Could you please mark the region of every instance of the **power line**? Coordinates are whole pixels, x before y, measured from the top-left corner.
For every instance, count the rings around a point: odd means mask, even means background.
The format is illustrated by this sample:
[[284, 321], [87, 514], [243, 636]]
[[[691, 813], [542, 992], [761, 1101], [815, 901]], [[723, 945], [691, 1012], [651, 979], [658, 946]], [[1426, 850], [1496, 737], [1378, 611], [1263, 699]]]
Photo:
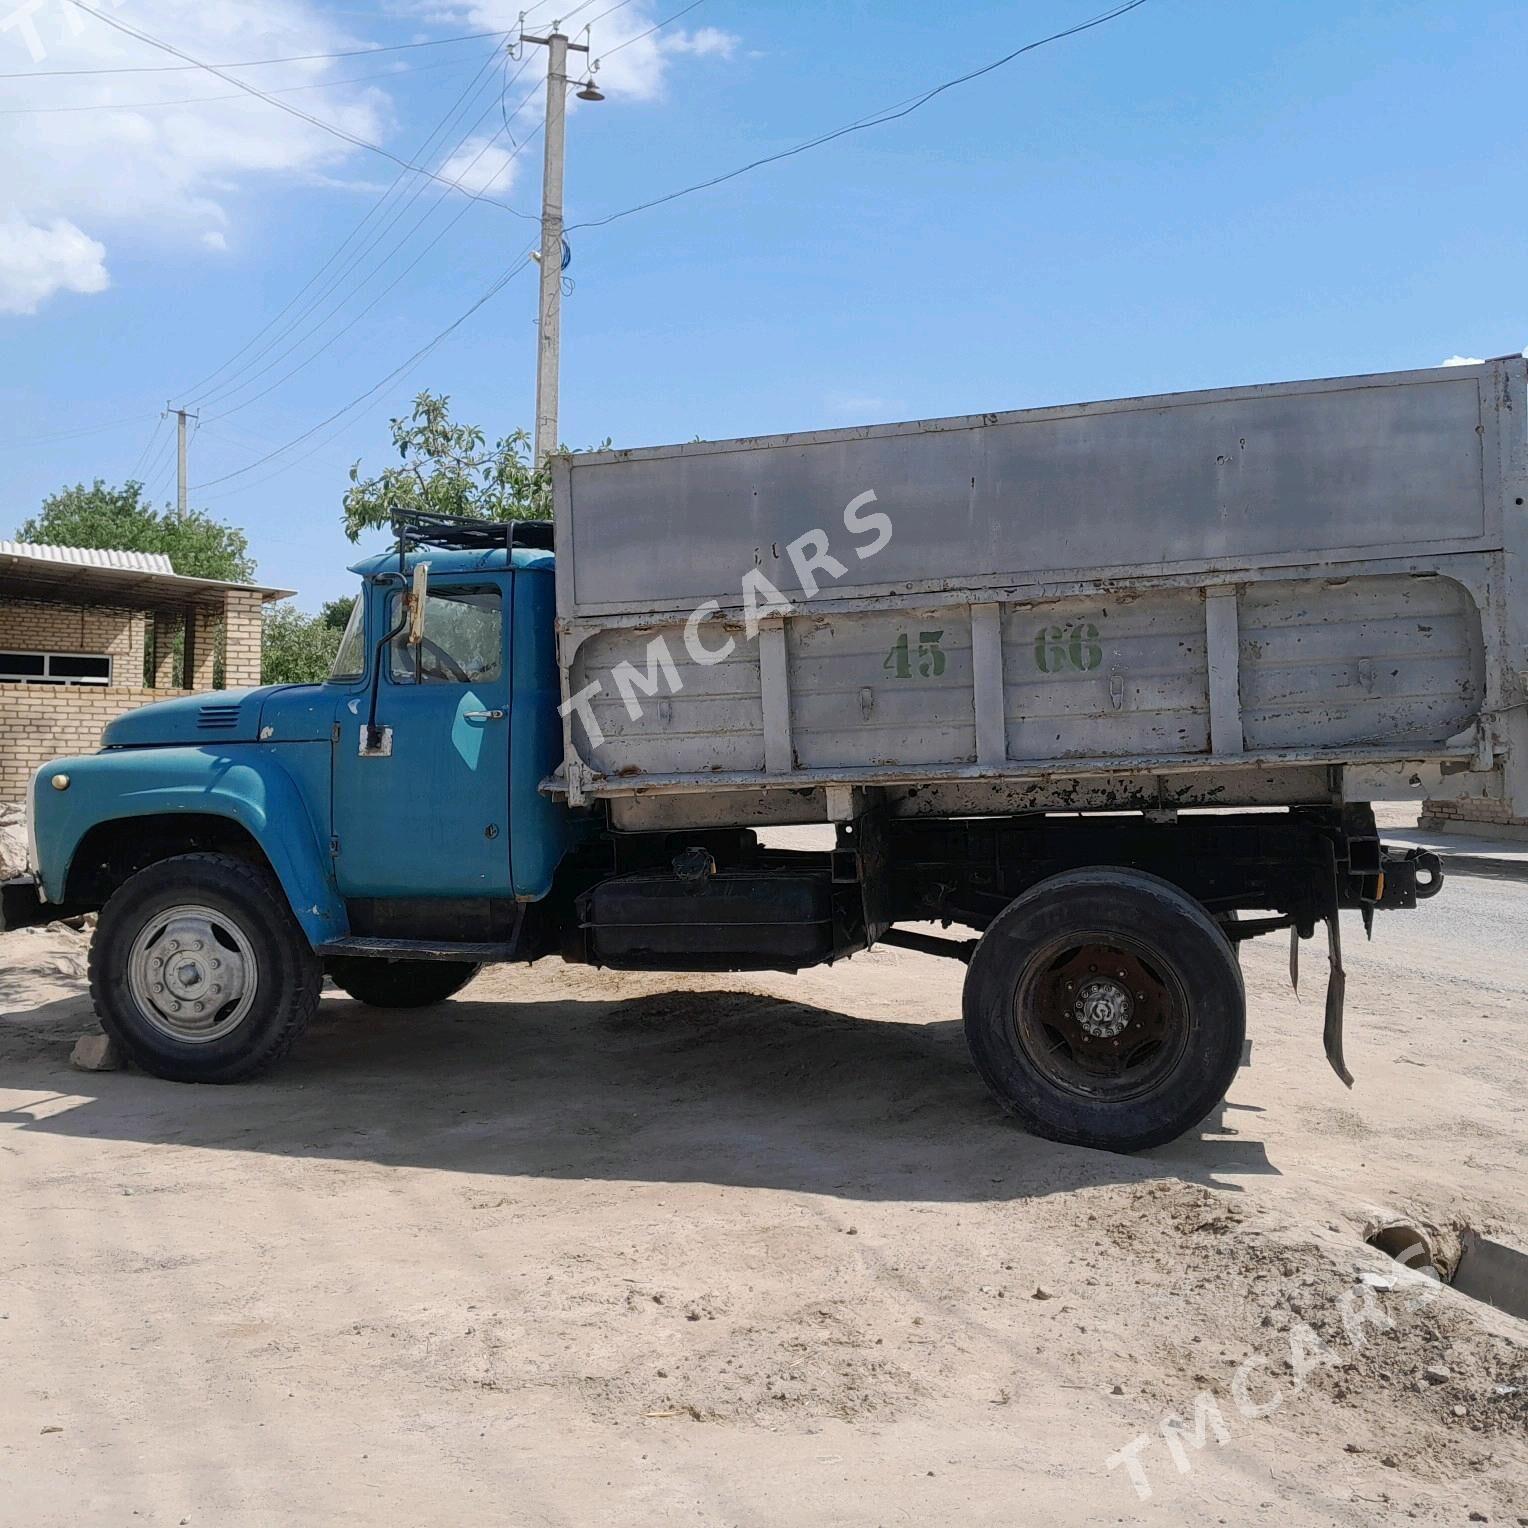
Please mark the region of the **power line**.
[[244, 475], [305, 441], [368, 400], [426, 356], [492, 299], [517, 274], [531, 264], [531, 255], [528, 250], [516, 263], [500, 275], [480, 297], [456, 319], [381, 380], [323, 420], [279, 447], [245, 466], [194, 486], [199, 491]]
[[[293, 296], [232, 355], [211, 372], [183, 391], [182, 396], [189, 401], [206, 396], [209, 386], [219, 375], [238, 363], [262, 338], [280, 325], [283, 318], [324, 275], [387, 203], [404, 179], [406, 172], [400, 171], [351, 230]], [[496, 50], [479, 67], [475, 74], [415, 152], [415, 158], [425, 158], [478, 91], [481, 81], [488, 73], [497, 54]], [[381, 236], [381, 231], [360, 248], [340, 276], [340, 280]], [[289, 324], [251, 358], [256, 361], [291, 328]], [[315, 299], [299, 311], [298, 318], [333, 287], [332, 281]], [[210, 390], [217, 393], [225, 390], [226, 383]]]
[[[642, 40], [675, 21], [699, 6], [705, 0], [691, 0], [690, 4], [640, 33], [599, 54], [600, 60], [607, 58]], [[611, 7], [611, 12], [622, 7], [628, 0], [621, 0], [620, 4]], [[609, 10], [601, 16], [610, 14]], [[596, 16], [595, 21], [602, 19]], [[590, 27], [594, 24], [591, 20]]]
[[174, 433], [168, 431], [162, 446], [145, 466], [142, 479], [144, 496], [151, 499], [162, 490], [167, 492], [176, 465], [177, 445]]
[[[355, 252], [345, 264], [232, 377], [200, 394], [204, 403], [230, 399], [279, 365], [366, 287], [447, 199], [443, 190], [359, 282], [333, 302], [322, 316], [307, 326], [307, 330], [252, 373], [250, 369], [277, 346], [325, 302], [393, 228], [423, 192], [423, 183], [417, 182], [384, 223]], [[345, 333], [403, 279], [472, 206], [463, 201], [457, 213], [393, 281], [359, 313], [297, 365], [250, 398], [225, 408], [219, 418], [248, 406], [312, 362]], [[457, 178], [464, 182], [501, 134], [497, 131], [484, 142]], [[463, 148], [497, 103], [491, 103], [463, 133], [451, 151], [452, 157]], [[515, 109], [515, 116], [531, 97], [527, 95]], [[506, 166], [521, 152], [518, 146], [509, 156]]]
[[[580, 3], [557, 19], [557, 30], [563, 30], [567, 29], [567, 23], [592, 4], [596, 3], [596, 0], [580, 0]], [[576, 36], [577, 32], [568, 32], [568, 36]], [[578, 30], [585, 30], [591, 23], [586, 23], [584, 28]]]
[[[452, 217], [382, 291], [309, 355], [252, 396], [210, 417], [220, 420], [251, 405], [277, 389], [314, 361], [353, 328], [402, 282], [456, 225], [470, 208], [470, 204], [463, 204]], [[444, 199], [443, 193], [388, 254], [373, 273], [373, 277], [391, 257], [436, 210]], [[496, 134], [486, 141], [463, 173], [467, 175], [500, 136]], [[506, 161], [506, 166], [536, 137], [534, 131], [519, 144]], [[260, 372], [248, 379], [247, 385], [291, 353], [293, 346]], [[338, 306], [328, 316], [338, 312]]]
[[[60, 106], [0, 108], [0, 115], [32, 115], [116, 110], [121, 111], [180, 106], [245, 99], [243, 91], [226, 94], [125, 103], [107, 102]], [[292, 86], [270, 88], [269, 95], [280, 95], [323, 89], [381, 79], [392, 80], [416, 73], [440, 69], [465, 68], [465, 62], [458, 60], [448, 61]]]
[[220, 67], [200, 62], [177, 48], [100, 11], [80, 0], [68, 0], [76, 7], [115, 29], [205, 70], [243, 91], [341, 140], [379, 155], [409, 171], [454, 187], [473, 199], [488, 202], [519, 217], [529, 217], [508, 204], [491, 197], [480, 196], [422, 166], [412, 163], [381, 146], [316, 117], [224, 72]]
[[527, 20], [537, 11], [543, 8], [547, 5], [553, 3], [553, 0], [534, 0], [534, 2], [525, 8], [521, 15], [522, 21]]
[[987, 64], [940, 84], [897, 106], [885, 108], [777, 153], [761, 157], [730, 171], [602, 217], [570, 225], [569, 232], [581, 228], [597, 228], [737, 178], [754, 170], [798, 155], [847, 135], [891, 122], [909, 115], [942, 93], [995, 71], [1024, 54], [1107, 23], [1145, 4], [1147, 0], [1125, 0], [1122, 4], [1082, 22], [1026, 44]]
[[42, 434], [33, 434], [20, 439], [0, 443], [0, 449], [10, 450], [57, 441], [80, 438], [100, 434], [138, 424], [151, 417], [146, 411], [135, 415], [90, 426]]
[[345, 433], [351, 426], [365, 418], [364, 410], [352, 421], [341, 426], [320, 441], [315, 447], [249, 482], [198, 496], [198, 504], [213, 504], [260, 489], [290, 471], [303, 470], [322, 480], [332, 490], [334, 478], [332, 469], [316, 465], [306, 465], [322, 450]]
[[[1017, 48], [991, 62], [938, 85], [906, 101], [871, 114], [778, 153], [762, 157], [732, 171], [601, 218], [576, 224], [571, 227], [598, 227], [738, 177], [760, 167], [784, 160], [849, 134], [903, 118], [947, 91], [987, 75], [1029, 52], [1112, 21], [1142, 6], [1147, 0], [1125, 0], [1110, 10]], [[478, 312], [530, 263], [529, 251], [502, 275], [462, 314], [379, 382], [309, 429], [243, 467], [197, 485], [198, 491], [237, 479], [278, 458], [351, 413], [416, 364]], [[691, 4], [651, 29], [646, 35], [697, 7], [703, 0], [693, 0]]]
[[[584, 30], [588, 30], [608, 16], [630, 4], [633, 0], [617, 0], [617, 3], [613, 4], [586, 23]], [[696, 4], [702, 3], [702, 0], [695, 0]], [[660, 26], [667, 23], [659, 23]]]
[[216, 437], [225, 437], [246, 448], [263, 449], [278, 446], [277, 442], [250, 429], [246, 426], [219, 422], [215, 426], [210, 420], [202, 420], [201, 427]]
[[159, 434], [164, 422], [164, 416], [162, 412], [156, 419], [154, 426], [148, 441], [140, 453], [128, 475], [128, 480], [142, 482], [141, 473], [147, 462], [150, 453], [158, 440]]
[[32, 70], [0, 74], [0, 79], [176, 72], [192, 69], [245, 68], [289, 63], [338, 59], [452, 44], [489, 38], [504, 39], [508, 34], [504, 32], [480, 32], [447, 38], [392, 45], [387, 45], [340, 51], [208, 65], [195, 61], [175, 65], [110, 67], [78, 69]]

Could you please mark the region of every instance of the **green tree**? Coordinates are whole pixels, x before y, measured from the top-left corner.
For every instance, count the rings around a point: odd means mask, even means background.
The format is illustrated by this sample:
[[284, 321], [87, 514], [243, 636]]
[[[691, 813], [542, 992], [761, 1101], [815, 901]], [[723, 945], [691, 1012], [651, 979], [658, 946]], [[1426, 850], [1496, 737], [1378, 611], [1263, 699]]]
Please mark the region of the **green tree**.
[[262, 684], [314, 683], [324, 679], [330, 670], [342, 633], [342, 627], [331, 624], [325, 614], [309, 615], [286, 603], [266, 606], [263, 617]]
[[256, 569], [243, 531], [195, 510], [182, 519], [167, 505], [161, 512], [143, 499], [143, 485], [133, 479], [116, 488], [97, 478], [90, 487], [80, 484], [62, 489], [45, 499], [38, 514], [18, 527], [18, 540], [93, 549], [118, 549], [167, 554], [176, 573], [186, 576], [246, 582], [254, 578]]
[[356, 599], [356, 595], [347, 595], [325, 602], [320, 608], [320, 618], [325, 624], [342, 634], [349, 621]]
[[395, 511], [412, 509], [497, 521], [547, 517], [550, 512], [550, 478], [545, 469], [536, 470], [531, 459], [531, 439], [520, 429], [489, 446], [481, 428], [452, 422], [449, 397], [424, 391], [415, 398], [411, 416], [390, 420], [391, 435], [400, 463], [363, 480], [359, 460], [350, 468], [350, 486], [343, 499], [344, 528], [353, 542], [364, 529], [387, 528]]

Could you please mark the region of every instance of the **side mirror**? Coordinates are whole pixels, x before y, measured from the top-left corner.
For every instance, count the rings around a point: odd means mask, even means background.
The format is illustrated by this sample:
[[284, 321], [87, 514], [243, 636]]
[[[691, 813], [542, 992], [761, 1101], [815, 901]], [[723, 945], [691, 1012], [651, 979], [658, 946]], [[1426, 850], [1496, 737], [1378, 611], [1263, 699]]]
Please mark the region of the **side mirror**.
[[407, 645], [417, 647], [421, 645], [425, 635], [428, 563], [422, 562], [416, 565], [413, 574], [412, 590], [408, 598], [409, 619]]

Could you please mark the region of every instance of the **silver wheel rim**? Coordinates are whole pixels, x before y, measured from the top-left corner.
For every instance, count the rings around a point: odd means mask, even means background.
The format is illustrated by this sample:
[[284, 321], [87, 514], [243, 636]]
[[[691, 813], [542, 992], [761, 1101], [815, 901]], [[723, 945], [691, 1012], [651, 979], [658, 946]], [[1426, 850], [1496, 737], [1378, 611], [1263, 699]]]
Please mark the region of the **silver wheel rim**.
[[253, 1004], [257, 983], [257, 964], [248, 936], [226, 913], [196, 903], [169, 908], [153, 916], [140, 931], [129, 952], [127, 975], [129, 990], [138, 1009], [155, 1029], [181, 1043], [204, 1044], [226, 1036], [244, 1020]]

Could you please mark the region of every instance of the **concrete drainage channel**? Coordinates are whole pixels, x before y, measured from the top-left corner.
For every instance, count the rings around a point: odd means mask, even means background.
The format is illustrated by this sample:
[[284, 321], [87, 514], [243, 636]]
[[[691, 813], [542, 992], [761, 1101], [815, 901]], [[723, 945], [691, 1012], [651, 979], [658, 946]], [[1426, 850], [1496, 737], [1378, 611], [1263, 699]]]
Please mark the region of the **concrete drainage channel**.
[[1469, 1228], [1443, 1236], [1400, 1221], [1378, 1227], [1366, 1237], [1367, 1243], [1409, 1269], [1432, 1274], [1461, 1293], [1515, 1317], [1528, 1320], [1528, 1253], [1485, 1237]]

